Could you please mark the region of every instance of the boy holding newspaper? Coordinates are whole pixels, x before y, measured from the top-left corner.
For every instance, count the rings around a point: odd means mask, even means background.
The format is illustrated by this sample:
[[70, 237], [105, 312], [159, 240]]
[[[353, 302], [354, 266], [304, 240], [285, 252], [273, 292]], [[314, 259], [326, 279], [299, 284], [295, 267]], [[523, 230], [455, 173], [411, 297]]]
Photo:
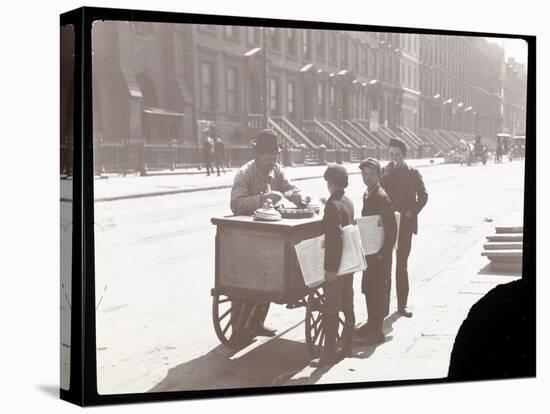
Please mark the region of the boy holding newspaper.
[[336, 349], [337, 345], [338, 315], [340, 311], [344, 311], [345, 321], [343, 336], [343, 343], [342, 356], [350, 356], [352, 351], [352, 344], [355, 321], [353, 302], [353, 273], [340, 276], [339, 271], [343, 253], [343, 227], [354, 223], [354, 206], [350, 199], [345, 196], [345, 189], [348, 185], [348, 174], [346, 168], [337, 165], [327, 167], [324, 176], [330, 196], [325, 205], [323, 223], [325, 241], [324, 258], [325, 280], [323, 289], [326, 300], [325, 318], [325, 342], [318, 362], [319, 366], [331, 365], [335, 363], [339, 357]]
[[381, 247], [378, 251], [370, 251], [369, 246], [364, 246], [366, 250], [367, 269], [363, 272], [362, 291], [365, 296], [368, 315], [368, 322], [359, 329], [358, 336], [363, 343], [372, 344], [380, 343], [385, 341], [385, 336], [382, 329], [383, 320], [389, 314], [389, 306], [391, 279], [392, 253], [396, 240], [398, 227], [392, 203], [385, 191], [379, 184], [381, 169], [379, 161], [373, 158], [368, 158], [360, 163], [359, 167], [362, 173], [363, 180], [367, 187], [363, 200], [362, 216], [379, 221], [378, 226], [382, 226], [384, 235]]

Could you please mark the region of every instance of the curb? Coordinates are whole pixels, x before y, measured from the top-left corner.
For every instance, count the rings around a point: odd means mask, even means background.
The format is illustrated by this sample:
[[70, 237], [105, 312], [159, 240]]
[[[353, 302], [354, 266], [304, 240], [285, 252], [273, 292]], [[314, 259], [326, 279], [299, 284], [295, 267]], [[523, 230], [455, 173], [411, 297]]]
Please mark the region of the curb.
[[[217, 186], [201, 187], [173, 190], [159, 191], [146, 193], [122, 195], [122, 196], [103, 197], [94, 199], [94, 202], [103, 202], [118, 201], [132, 199], [179, 194], [204, 191], [232, 188], [232, 184], [223, 184]], [[317, 175], [313, 176], [293, 178], [290, 181], [302, 181], [323, 178], [323, 175]], [[413, 168], [426, 168], [446, 164], [443, 162], [438, 163], [434, 162], [434, 163], [418, 165]], [[356, 175], [361, 174], [360, 170], [355, 172], [348, 172], [349, 175]]]

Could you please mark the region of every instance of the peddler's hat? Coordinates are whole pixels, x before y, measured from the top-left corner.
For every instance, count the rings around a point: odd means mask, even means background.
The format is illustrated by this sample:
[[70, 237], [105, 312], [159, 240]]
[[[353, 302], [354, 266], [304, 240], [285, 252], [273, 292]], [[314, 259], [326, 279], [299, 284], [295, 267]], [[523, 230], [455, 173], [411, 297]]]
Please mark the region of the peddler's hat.
[[398, 138], [390, 138], [389, 142], [389, 146], [392, 147], [396, 147], [401, 149], [404, 155], [407, 151], [407, 147], [405, 143], [402, 139]]
[[381, 172], [381, 167], [379, 162], [377, 159], [369, 157], [361, 162], [359, 165], [359, 169], [362, 170], [365, 168], [368, 168], [375, 169], [380, 176]]
[[278, 142], [277, 137], [274, 132], [270, 129], [265, 129], [260, 132], [252, 142], [252, 146], [259, 154], [275, 153], [279, 154], [282, 150], [282, 146]]
[[325, 180], [330, 182], [339, 187], [344, 188], [348, 187], [348, 174], [347, 169], [340, 165], [332, 165], [328, 167], [325, 172], [324, 175]]

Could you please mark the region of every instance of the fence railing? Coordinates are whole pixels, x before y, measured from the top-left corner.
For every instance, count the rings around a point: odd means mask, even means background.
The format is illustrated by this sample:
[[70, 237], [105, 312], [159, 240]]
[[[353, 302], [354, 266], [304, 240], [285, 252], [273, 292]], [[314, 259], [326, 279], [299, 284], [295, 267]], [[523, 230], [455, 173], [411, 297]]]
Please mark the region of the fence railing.
[[[95, 140], [93, 157], [95, 174], [115, 173], [124, 174], [137, 173], [143, 175], [168, 170], [174, 170], [190, 168], [204, 168], [206, 164], [202, 147], [197, 147], [195, 143], [176, 141], [151, 142], [141, 139], [131, 139], [129, 140]], [[298, 148], [285, 148], [278, 158], [278, 162], [286, 166], [295, 165], [306, 165], [349, 162], [356, 162], [368, 156], [372, 156], [383, 159], [388, 159], [387, 149], [375, 147], [347, 148], [328, 148], [324, 146], [314, 149], [302, 145]], [[247, 145], [233, 145], [225, 148], [225, 156], [222, 162], [225, 166], [239, 167], [254, 158], [251, 146]], [[61, 151], [67, 161], [62, 164], [62, 173], [68, 174], [68, 150], [62, 146]], [[211, 162], [214, 167], [217, 160], [213, 156]]]

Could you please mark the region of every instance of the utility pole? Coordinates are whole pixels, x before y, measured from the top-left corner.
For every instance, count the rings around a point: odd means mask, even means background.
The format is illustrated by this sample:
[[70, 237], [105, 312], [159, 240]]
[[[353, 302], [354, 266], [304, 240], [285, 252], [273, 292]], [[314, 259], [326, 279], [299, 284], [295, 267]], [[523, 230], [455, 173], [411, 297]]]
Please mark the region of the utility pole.
[[263, 90], [263, 127], [267, 129], [269, 126], [269, 89], [270, 85], [269, 78], [269, 67], [268, 48], [269, 44], [268, 33], [268, 27], [262, 27], [262, 38], [263, 60], [264, 87]]

